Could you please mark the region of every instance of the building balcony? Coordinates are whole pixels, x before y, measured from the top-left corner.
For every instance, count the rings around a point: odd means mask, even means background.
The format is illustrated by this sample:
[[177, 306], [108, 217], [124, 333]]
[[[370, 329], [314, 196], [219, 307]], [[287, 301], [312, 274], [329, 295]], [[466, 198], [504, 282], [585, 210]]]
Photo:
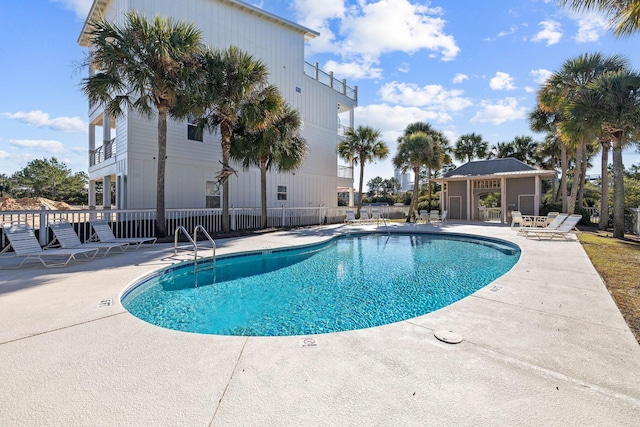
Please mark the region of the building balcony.
[[338, 178], [354, 179], [353, 178], [353, 168], [348, 166], [342, 165], [338, 165], [337, 174], [338, 172]]
[[115, 153], [115, 138], [108, 141], [104, 141], [102, 146], [99, 147], [95, 150], [91, 150], [89, 154], [89, 166], [93, 166], [113, 157]]
[[357, 102], [358, 97], [357, 95], [358, 89], [356, 85], [352, 88], [347, 85], [345, 79], [341, 80], [334, 78], [333, 72], [327, 73], [319, 69], [317, 61], [315, 64], [311, 64], [305, 61], [304, 67], [304, 71], [306, 75], [313, 78], [323, 84], [346, 96], [350, 99]]

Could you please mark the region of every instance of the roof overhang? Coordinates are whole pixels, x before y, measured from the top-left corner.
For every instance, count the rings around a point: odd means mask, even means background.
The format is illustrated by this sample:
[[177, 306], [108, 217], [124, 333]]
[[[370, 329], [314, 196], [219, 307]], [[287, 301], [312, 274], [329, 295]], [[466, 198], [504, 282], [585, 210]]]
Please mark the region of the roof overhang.
[[[320, 34], [315, 31], [277, 16], [276, 15], [242, 1], [234, 0], [215, 0], [239, 9], [246, 13], [258, 16], [263, 19], [270, 21], [288, 28], [292, 30], [303, 34], [305, 41], [311, 40]], [[94, 0], [94, 1], [84, 24], [78, 40], [79, 45], [85, 47], [89, 46], [90, 23], [95, 21], [104, 15], [112, 0]]]
[[544, 170], [532, 170], [528, 171], [500, 172], [487, 175], [454, 175], [454, 176], [438, 178], [441, 181], [455, 181], [478, 180], [483, 180], [503, 178], [523, 178], [533, 176], [538, 176], [543, 179], [550, 179], [556, 177], [556, 171]]

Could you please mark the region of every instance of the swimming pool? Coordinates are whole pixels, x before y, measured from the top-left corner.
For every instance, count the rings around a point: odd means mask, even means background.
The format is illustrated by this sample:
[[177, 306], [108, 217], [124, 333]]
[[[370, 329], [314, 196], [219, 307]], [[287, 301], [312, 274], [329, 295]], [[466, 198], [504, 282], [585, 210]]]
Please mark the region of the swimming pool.
[[426, 314], [459, 300], [485, 286], [511, 269], [521, 255], [517, 246], [508, 242], [462, 235], [425, 234], [363, 234], [343, 236], [321, 244], [288, 249], [217, 257], [214, 269], [212, 262], [187, 263], [156, 272], [129, 287], [121, 297], [122, 304], [134, 316], [158, 326], [181, 331], [220, 335], [275, 336], [314, 334], [360, 329], [392, 323]]

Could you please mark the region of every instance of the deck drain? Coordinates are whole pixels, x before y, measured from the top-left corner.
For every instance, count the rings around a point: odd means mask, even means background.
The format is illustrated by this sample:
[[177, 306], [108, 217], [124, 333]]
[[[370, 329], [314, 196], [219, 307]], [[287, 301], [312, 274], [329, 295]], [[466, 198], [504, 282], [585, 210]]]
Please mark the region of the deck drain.
[[317, 340], [316, 342], [315, 338], [312, 338], [306, 337], [308, 338], [303, 338], [301, 341], [301, 347], [317, 347]]
[[461, 343], [463, 339], [461, 335], [449, 330], [438, 330], [434, 332], [434, 336], [439, 340], [446, 343], [451, 344], [456, 344]]
[[112, 299], [104, 299], [106, 300], [101, 300], [98, 305], [98, 307], [108, 307], [112, 305]]
[[490, 288], [491, 291], [496, 292], [497, 292], [502, 289], [501, 287], [497, 286], [494, 285], [492, 288]]

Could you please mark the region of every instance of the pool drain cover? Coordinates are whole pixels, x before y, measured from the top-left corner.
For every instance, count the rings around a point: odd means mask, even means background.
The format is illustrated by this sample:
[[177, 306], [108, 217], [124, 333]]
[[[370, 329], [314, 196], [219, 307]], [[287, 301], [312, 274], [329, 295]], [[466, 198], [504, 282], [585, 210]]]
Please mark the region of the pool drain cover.
[[439, 340], [446, 343], [451, 344], [456, 344], [461, 343], [463, 339], [461, 335], [449, 330], [439, 330], [434, 332], [434, 336]]

